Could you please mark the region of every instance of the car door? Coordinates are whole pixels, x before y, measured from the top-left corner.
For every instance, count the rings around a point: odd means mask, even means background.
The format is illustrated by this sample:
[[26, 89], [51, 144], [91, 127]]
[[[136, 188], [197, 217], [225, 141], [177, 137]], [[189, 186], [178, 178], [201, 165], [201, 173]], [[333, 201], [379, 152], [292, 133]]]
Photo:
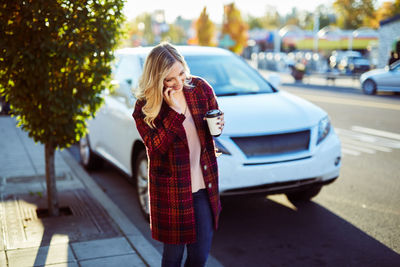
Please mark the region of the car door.
[[135, 100], [132, 89], [136, 87], [138, 83], [139, 76], [141, 72], [141, 65], [139, 57], [136, 55], [122, 55], [115, 72], [114, 77], [116, 85], [116, 89], [109, 94], [106, 99], [107, 121], [107, 127], [103, 130], [107, 132], [106, 136], [109, 136], [109, 140], [107, 140], [106, 151], [104, 156], [114, 164], [128, 174], [131, 174], [130, 161], [131, 152], [133, 140], [139, 138], [135, 126], [132, 116]]
[[400, 89], [400, 65], [399, 63], [396, 67], [386, 72], [385, 75], [382, 75], [379, 80], [378, 83], [379, 90], [392, 91], [392, 90], [399, 91]]

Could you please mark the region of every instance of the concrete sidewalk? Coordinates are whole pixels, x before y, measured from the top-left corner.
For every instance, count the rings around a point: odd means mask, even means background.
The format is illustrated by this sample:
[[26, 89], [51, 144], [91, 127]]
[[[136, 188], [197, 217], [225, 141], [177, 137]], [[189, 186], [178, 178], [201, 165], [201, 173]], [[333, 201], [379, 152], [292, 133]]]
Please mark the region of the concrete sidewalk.
[[0, 116], [0, 229], [1, 233], [0, 248], [0, 266], [20, 267], [27, 266], [154, 266], [160, 266], [161, 260], [161, 255], [144, 237], [139, 231], [72, 157], [67, 150], [56, 152], [55, 159], [57, 186], [60, 210], [62, 215], [56, 218], [46, 217], [47, 201], [45, 175], [44, 146], [35, 143], [27, 134], [17, 127], [14, 119], [7, 116]]

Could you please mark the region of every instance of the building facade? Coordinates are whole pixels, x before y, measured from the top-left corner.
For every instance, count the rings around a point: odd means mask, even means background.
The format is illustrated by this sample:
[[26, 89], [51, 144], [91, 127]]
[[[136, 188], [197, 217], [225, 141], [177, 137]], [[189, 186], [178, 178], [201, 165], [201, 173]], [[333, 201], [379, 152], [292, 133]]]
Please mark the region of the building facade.
[[393, 17], [380, 21], [380, 27], [378, 31], [379, 33], [379, 49], [378, 64], [378, 68], [382, 68], [386, 66], [389, 60], [391, 51], [396, 49], [396, 43], [400, 41], [400, 14]]

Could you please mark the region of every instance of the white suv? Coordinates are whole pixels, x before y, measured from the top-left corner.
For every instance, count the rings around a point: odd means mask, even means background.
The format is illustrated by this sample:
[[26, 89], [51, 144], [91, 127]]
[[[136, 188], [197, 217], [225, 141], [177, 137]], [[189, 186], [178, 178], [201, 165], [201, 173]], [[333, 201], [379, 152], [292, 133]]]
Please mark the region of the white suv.
[[[189, 46], [177, 46], [178, 50], [183, 54], [193, 75], [202, 77], [210, 83], [216, 94], [220, 108], [225, 114], [225, 127], [221, 136], [214, 140], [221, 154], [218, 158], [220, 176], [219, 185], [221, 195], [285, 193], [291, 201], [309, 200], [319, 193], [322, 186], [332, 182], [338, 177], [341, 164], [341, 145], [326, 112], [307, 101], [283, 91], [279, 91], [269, 83], [255, 70], [239, 57], [226, 50], [218, 48]], [[135, 100], [130, 90], [137, 85], [144, 61], [151, 48], [127, 48], [117, 52], [117, 62], [113, 76], [120, 87], [112, 93], [105, 92], [105, 104], [97, 113], [95, 119], [88, 121], [89, 134], [80, 141], [80, 149], [82, 162], [87, 168], [94, 167], [100, 158], [108, 160], [127, 174], [137, 186], [139, 201], [144, 214], [148, 215], [147, 174], [147, 160], [143, 143], [138, 133], [132, 116]]]

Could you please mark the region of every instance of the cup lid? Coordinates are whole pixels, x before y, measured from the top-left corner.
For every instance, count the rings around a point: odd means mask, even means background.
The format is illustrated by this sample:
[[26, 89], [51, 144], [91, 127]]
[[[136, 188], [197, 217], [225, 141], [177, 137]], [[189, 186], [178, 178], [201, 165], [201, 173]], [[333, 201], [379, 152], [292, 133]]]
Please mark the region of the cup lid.
[[207, 111], [206, 116], [206, 117], [211, 118], [216, 117], [221, 115], [222, 113], [221, 111], [217, 109], [215, 109]]

